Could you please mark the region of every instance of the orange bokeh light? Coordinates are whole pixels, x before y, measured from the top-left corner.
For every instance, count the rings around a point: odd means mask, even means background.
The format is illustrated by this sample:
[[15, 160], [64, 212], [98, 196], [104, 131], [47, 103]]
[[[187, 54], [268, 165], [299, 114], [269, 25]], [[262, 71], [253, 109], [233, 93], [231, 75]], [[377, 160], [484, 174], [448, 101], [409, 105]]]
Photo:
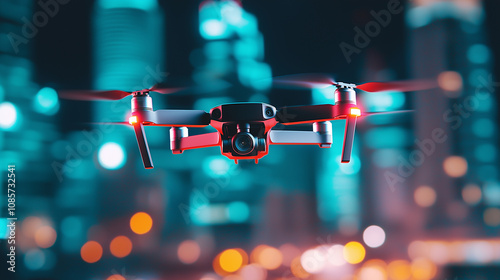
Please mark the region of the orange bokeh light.
[[103, 252], [102, 246], [97, 242], [95, 241], [88, 241], [81, 247], [81, 251], [80, 251], [82, 259], [86, 262], [89, 263], [94, 263], [98, 261], [99, 261], [102, 256]]
[[444, 171], [451, 177], [457, 178], [465, 175], [467, 171], [468, 167], [467, 161], [462, 157], [458, 156], [451, 156], [447, 158], [446, 158], [443, 164]]
[[415, 190], [414, 195], [414, 197], [415, 203], [421, 207], [429, 207], [435, 204], [437, 197], [436, 191], [432, 188], [428, 186], [420, 186]]
[[115, 274], [110, 276], [105, 280], [126, 280], [126, 278], [121, 275], [117, 274]]
[[431, 279], [435, 276], [437, 272], [437, 268], [435, 264], [431, 262], [431, 261], [424, 258], [416, 258], [411, 264], [411, 272], [413, 276], [413, 279], [418, 280], [427, 280]]
[[293, 275], [298, 278], [305, 279], [309, 277], [311, 275], [302, 267], [300, 256], [299, 256], [295, 258], [294, 258], [291, 263], [290, 268]]
[[440, 73], [438, 77], [438, 83], [441, 88], [446, 91], [458, 91], [462, 89], [463, 85], [463, 81], [461, 76], [458, 72], [452, 71], [446, 71], [441, 73]]
[[117, 236], [111, 241], [110, 246], [110, 251], [112, 255], [116, 257], [121, 258], [128, 256], [132, 250], [132, 243], [130, 239], [128, 237], [124, 236]]
[[261, 265], [263, 267], [269, 270], [273, 270], [279, 268], [281, 265], [283, 261], [283, 256], [281, 252], [277, 249], [273, 247], [268, 246], [259, 251], [258, 255], [256, 256], [257, 260], [257, 263]]
[[239, 250], [233, 249], [227, 249], [221, 253], [219, 259], [220, 267], [225, 271], [231, 273], [236, 271], [242, 267], [244, 259], [242, 255]]
[[34, 236], [36, 244], [40, 247], [43, 248], [48, 248], [54, 245], [55, 241], [56, 241], [57, 235], [56, 231], [50, 226], [42, 226], [35, 231], [35, 236]]
[[395, 280], [406, 280], [410, 278], [411, 276], [411, 266], [409, 262], [405, 260], [396, 260], [389, 263], [389, 264], [387, 269], [389, 278]]
[[153, 221], [150, 215], [144, 212], [139, 212], [135, 214], [134, 214], [130, 220], [130, 227], [133, 232], [137, 234], [144, 234], [150, 231], [152, 227], [153, 223]]

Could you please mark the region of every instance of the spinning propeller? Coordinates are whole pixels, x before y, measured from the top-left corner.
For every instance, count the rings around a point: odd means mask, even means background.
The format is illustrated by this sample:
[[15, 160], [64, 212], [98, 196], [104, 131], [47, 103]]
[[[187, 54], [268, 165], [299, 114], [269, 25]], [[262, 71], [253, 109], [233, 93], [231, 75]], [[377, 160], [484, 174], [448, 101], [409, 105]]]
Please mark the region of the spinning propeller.
[[274, 84], [280, 86], [311, 89], [318, 88], [326, 88], [332, 86], [336, 87], [334, 95], [335, 105], [318, 105], [283, 108], [279, 111], [278, 119], [284, 124], [289, 124], [308, 123], [314, 120], [329, 120], [338, 118], [342, 118], [346, 119], [346, 124], [341, 161], [345, 163], [350, 161], [355, 130], [356, 122], [358, 117], [385, 114], [394, 114], [412, 112], [412, 110], [391, 111], [383, 112], [363, 112], [356, 106], [357, 102], [355, 88], [368, 92], [399, 91], [405, 92], [431, 89], [437, 87], [437, 81], [429, 80], [415, 80], [388, 82], [370, 82], [358, 85], [340, 82], [336, 82], [332, 77], [326, 74], [298, 74], [294, 75], [280, 76], [273, 79]]
[[156, 84], [150, 88], [137, 91], [130, 92], [119, 90], [64, 90], [58, 92], [59, 96], [64, 99], [77, 100], [92, 101], [97, 100], [119, 100], [131, 95], [134, 96], [144, 94], [148, 94], [149, 92], [153, 92], [163, 94], [169, 94], [183, 90], [184, 88], [181, 87], [177, 88], [158, 88]]
[[433, 80], [411, 80], [388, 82], [370, 82], [358, 85], [354, 84], [349, 84], [335, 81], [329, 74], [314, 74], [298, 74], [281, 76], [273, 78], [273, 82], [275, 85], [295, 88], [326, 88], [330, 86], [345, 87], [357, 88], [363, 91], [370, 92], [397, 91], [406, 92], [424, 90], [435, 88], [438, 86], [437, 81]]

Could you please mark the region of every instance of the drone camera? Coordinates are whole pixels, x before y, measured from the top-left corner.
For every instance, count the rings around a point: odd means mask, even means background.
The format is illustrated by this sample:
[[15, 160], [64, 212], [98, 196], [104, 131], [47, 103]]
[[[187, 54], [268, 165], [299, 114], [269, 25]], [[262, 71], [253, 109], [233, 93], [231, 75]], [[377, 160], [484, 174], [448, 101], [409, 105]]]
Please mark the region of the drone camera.
[[223, 153], [231, 154], [232, 156], [241, 157], [249, 157], [258, 155], [260, 151], [261, 152], [266, 151], [266, 142], [264, 136], [259, 133], [262, 129], [261, 124], [257, 123], [250, 125], [249, 123], [227, 124], [226, 129], [229, 133], [227, 138], [223, 140], [222, 145]]

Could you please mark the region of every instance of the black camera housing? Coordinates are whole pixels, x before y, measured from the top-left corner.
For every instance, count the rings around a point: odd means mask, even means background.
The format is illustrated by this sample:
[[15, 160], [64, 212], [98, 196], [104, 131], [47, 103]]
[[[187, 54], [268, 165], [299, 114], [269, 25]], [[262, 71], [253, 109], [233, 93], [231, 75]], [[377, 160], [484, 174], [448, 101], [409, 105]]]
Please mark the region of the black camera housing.
[[221, 132], [222, 148], [222, 153], [232, 159], [243, 159], [247, 158], [252, 159], [259, 158], [267, 154], [267, 133], [271, 127], [275, 124], [276, 109], [272, 106], [264, 103], [235, 103], [231, 104], [225, 104], [214, 108], [210, 111], [213, 126]]

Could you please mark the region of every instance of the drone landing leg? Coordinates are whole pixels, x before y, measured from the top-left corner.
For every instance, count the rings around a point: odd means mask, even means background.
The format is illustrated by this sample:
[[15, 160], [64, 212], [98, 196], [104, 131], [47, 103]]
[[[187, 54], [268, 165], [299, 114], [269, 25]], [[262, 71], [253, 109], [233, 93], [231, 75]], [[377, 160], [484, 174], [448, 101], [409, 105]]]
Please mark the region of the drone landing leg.
[[344, 140], [341, 161], [342, 163], [346, 163], [350, 162], [352, 150], [353, 143], [357, 117], [356, 115], [349, 115], [346, 120], [346, 124]]
[[145, 168], [147, 169], [151, 169], [154, 167], [152, 161], [145, 133], [143, 124], [142, 123], [138, 123], [134, 125], [134, 129], [138, 144], [140, 152], [143, 162]]

